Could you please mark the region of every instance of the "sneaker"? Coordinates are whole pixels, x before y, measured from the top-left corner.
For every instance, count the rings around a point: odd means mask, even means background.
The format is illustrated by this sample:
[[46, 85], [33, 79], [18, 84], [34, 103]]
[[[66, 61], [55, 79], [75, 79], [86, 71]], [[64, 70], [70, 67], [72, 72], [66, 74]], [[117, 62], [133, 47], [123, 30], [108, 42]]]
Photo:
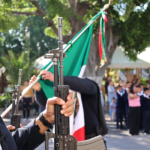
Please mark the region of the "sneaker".
[[26, 118], [25, 119], [24, 117], [23, 122], [26, 122]]
[[32, 120], [29, 118], [26, 120], [29, 122]]

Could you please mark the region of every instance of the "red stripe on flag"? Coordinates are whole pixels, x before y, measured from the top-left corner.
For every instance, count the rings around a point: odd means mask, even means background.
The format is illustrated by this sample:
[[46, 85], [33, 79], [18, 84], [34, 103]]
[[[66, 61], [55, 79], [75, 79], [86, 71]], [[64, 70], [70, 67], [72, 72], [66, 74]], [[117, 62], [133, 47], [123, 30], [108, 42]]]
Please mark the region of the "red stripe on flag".
[[99, 49], [100, 61], [102, 58], [102, 46], [101, 41], [102, 43], [102, 37], [101, 28], [100, 26], [99, 33]]
[[105, 24], [108, 20], [107, 19], [107, 15], [105, 15], [105, 20], [104, 18], [105, 22]]
[[74, 132], [73, 136], [78, 140], [76, 141], [84, 141], [85, 139], [85, 127], [83, 127]]

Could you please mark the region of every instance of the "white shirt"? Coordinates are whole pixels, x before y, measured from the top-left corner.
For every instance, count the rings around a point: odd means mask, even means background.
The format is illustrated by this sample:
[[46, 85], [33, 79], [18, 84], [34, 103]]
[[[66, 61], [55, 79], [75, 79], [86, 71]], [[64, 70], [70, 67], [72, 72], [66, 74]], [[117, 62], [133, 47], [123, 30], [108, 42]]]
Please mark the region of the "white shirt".
[[1, 143], [0, 145], [0, 150], [2, 150]]
[[[113, 103], [112, 101], [111, 105], [112, 107], [116, 107], [116, 103]], [[112, 110], [112, 112], [116, 112], [116, 108], [111, 108]]]
[[144, 94], [143, 90], [142, 89], [141, 93], [137, 93], [138, 96], [140, 96]]
[[150, 97], [148, 96], [150, 95], [146, 95], [144, 92], [143, 96], [146, 98]]
[[117, 92], [120, 96], [124, 96], [122, 95], [125, 93], [117, 91]]
[[141, 93], [137, 93], [138, 97], [139, 96], [143, 95]]

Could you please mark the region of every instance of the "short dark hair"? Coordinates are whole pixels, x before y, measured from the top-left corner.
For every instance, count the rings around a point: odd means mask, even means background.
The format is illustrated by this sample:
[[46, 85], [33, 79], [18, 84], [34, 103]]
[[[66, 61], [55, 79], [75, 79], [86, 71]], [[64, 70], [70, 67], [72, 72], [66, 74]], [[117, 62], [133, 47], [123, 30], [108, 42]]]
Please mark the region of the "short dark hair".
[[29, 80], [25, 80], [24, 82], [29, 82]]
[[150, 89], [146, 87], [142, 90], [144, 90], [144, 92]]
[[134, 94], [133, 87], [136, 85], [134, 85], [130, 87], [130, 93]]
[[111, 98], [115, 100], [115, 97], [113, 97]]
[[137, 88], [141, 88], [140, 85], [136, 85]]

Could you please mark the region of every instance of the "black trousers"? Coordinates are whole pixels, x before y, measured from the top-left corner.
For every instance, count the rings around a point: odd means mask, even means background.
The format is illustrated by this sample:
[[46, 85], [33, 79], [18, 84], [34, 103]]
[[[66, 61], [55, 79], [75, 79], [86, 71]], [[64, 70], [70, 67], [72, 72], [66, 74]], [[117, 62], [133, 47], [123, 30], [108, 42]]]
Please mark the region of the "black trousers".
[[27, 118], [31, 117], [30, 116], [30, 108], [32, 103], [30, 102], [32, 102], [32, 98], [31, 97], [27, 98], [23, 97], [23, 117], [26, 118], [26, 111], [27, 113]]
[[116, 115], [117, 127], [119, 126], [119, 121], [121, 126], [122, 126], [123, 117], [124, 109], [122, 108], [116, 108]]
[[139, 130], [140, 116], [140, 107], [129, 107], [129, 133], [132, 135], [138, 135], [139, 134]]
[[148, 133], [150, 130], [150, 111], [143, 111], [143, 126], [144, 132]]

